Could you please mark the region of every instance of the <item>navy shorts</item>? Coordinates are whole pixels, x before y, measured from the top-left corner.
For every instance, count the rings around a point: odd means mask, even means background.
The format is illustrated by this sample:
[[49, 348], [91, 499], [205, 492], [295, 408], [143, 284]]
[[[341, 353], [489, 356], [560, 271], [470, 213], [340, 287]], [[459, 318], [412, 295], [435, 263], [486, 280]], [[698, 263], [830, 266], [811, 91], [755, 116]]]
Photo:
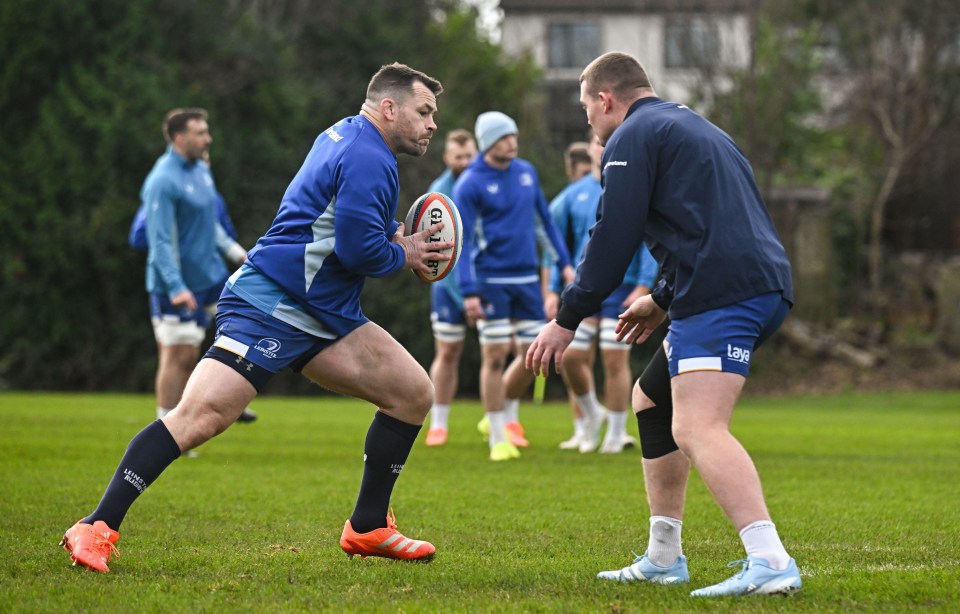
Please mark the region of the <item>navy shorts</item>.
[[183, 323], [191, 322], [204, 329], [210, 324], [211, 320], [210, 312], [216, 310], [206, 308], [216, 306], [224, 284], [220, 284], [199, 292], [194, 293], [198, 308], [191, 311], [184, 307], [174, 306], [166, 293], [149, 293], [149, 307], [152, 320], [170, 320]]
[[434, 284], [431, 288], [431, 313], [433, 321], [447, 324], [464, 325], [466, 321], [464, 311], [463, 300], [462, 296], [458, 296], [448, 288], [439, 284]]
[[498, 320], [502, 319], [517, 320], [545, 320], [542, 291], [539, 280], [527, 283], [511, 284], [489, 283], [479, 283], [479, 293], [482, 298], [485, 315], [488, 320]]
[[531, 344], [545, 325], [545, 315], [540, 281], [535, 281], [516, 284], [484, 283], [478, 285], [486, 318], [477, 322], [479, 340], [481, 345], [510, 343], [514, 335], [522, 347]]
[[248, 379], [258, 391], [275, 374], [284, 368], [299, 372], [315, 355], [340, 340], [319, 338], [266, 314], [234, 294], [225, 292], [218, 306], [216, 334], [213, 344], [204, 357], [214, 359], [226, 364]]
[[779, 291], [764, 294], [736, 303], [670, 322], [664, 345], [671, 377], [694, 371], [712, 371], [736, 373], [747, 377], [753, 351], [780, 327], [789, 310], [790, 304]]
[[442, 283], [435, 283], [431, 288], [431, 324], [434, 337], [440, 341], [448, 343], [457, 343], [465, 339], [467, 329], [462, 296]]
[[193, 293], [198, 306], [193, 310], [173, 305], [166, 293], [150, 293], [148, 297], [152, 325], [157, 343], [162, 346], [183, 345], [200, 346], [206, 337], [208, 327], [216, 312], [216, 304], [223, 284]]

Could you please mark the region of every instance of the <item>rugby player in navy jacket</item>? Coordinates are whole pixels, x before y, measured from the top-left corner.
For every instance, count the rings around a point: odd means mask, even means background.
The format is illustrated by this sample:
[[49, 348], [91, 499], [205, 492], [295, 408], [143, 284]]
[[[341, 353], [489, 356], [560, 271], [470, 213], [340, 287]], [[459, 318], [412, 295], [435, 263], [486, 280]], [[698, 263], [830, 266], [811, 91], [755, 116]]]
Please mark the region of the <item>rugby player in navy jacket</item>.
[[669, 315], [670, 322], [665, 342], [634, 387], [633, 404], [639, 422], [651, 527], [647, 551], [626, 568], [599, 574], [601, 579], [671, 583], [690, 581], [680, 537], [687, 480], [692, 463], [741, 537], [747, 554], [740, 571], [726, 581], [694, 591], [693, 597], [777, 593], [800, 589], [801, 582], [795, 561], [787, 554], [767, 510], [758, 473], [749, 455], [729, 431], [730, 416], [746, 379], [753, 350], [780, 326], [792, 303], [791, 269], [784, 250], [756, 186], [749, 162], [728, 135], [684, 105], [658, 99], [643, 67], [630, 55], [614, 52], [598, 57], [581, 73], [581, 102], [590, 125], [605, 144], [602, 175], [603, 193], [596, 225], [574, 282], [563, 293], [557, 319], [544, 328], [526, 355], [527, 366], [546, 374], [552, 359], [559, 365], [581, 319], [597, 311], [604, 298], [619, 285], [634, 253], [643, 240], [660, 263], [662, 277], [652, 294], [638, 299], [619, 317], [618, 338], [642, 343]]

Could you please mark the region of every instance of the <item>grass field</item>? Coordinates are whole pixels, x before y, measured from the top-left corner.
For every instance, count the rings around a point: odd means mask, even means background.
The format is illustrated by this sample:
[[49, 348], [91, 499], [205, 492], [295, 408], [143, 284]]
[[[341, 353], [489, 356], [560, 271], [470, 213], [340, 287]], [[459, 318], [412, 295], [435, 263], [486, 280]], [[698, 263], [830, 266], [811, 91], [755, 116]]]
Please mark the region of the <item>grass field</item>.
[[735, 414], [734, 431], [752, 454], [765, 484], [768, 503], [786, 545], [800, 565], [805, 589], [794, 596], [712, 600], [691, 600], [688, 591], [728, 577], [727, 562], [743, 557], [739, 540], [696, 476], [691, 481], [683, 536], [693, 584], [685, 586], [615, 585], [594, 580], [596, 571], [624, 566], [646, 542], [647, 517], [638, 450], [610, 457], [557, 450], [571, 428], [566, 407], [556, 404], [520, 408], [532, 446], [517, 462], [491, 464], [475, 428], [481, 410], [475, 401], [454, 406], [449, 445], [437, 450], [417, 443], [392, 499], [401, 531], [436, 543], [439, 555], [431, 564], [407, 564], [377, 559], [347, 559], [336, 542], [352, 509], [362, 469], [362, 444], [373, 408], [338, 398], [264, 398], [254, 403], [261, 419], [253, 425], [238, 425], [199, 449], [199, 458], [177, 460], [137, 502], [121, 528], [120, 557], [111, 560], [111, 574], [96, 574], [69, 565], [67, 553], [56, 546], [64, 530], [94, 508], [129, 439], [152, 417], [152, 399], [147, 396], [0, 394], [0, 553], [0, 612], [339, 612], [835, 612], [960, 611], [960, 393], [892, 394], [746, 399]]

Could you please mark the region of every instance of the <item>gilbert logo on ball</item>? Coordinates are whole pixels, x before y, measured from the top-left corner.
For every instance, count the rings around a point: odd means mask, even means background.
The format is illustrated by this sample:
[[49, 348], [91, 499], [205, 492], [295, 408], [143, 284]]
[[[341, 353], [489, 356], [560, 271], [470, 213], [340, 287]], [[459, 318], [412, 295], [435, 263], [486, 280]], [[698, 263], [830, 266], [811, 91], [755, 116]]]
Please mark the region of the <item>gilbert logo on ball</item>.
[[426, 229], [440, 222], [444, 223], [443, 228], [429, 237], [430, 242], [453, 241], [454, 247], [440, 252], [451, 256], [449, 260], [429, 262], [431, 268], [428, 273], [414, 272], [420, 279], [427, 282], [434, 282], [444, 278], [453, 270], [460, 256], [462, 248], [462, 222], [457, 208], [450, 197], [438, 192], [430, 192], [419, 197], [410, 208], [405, 219], [405, 233], [409, 235]]

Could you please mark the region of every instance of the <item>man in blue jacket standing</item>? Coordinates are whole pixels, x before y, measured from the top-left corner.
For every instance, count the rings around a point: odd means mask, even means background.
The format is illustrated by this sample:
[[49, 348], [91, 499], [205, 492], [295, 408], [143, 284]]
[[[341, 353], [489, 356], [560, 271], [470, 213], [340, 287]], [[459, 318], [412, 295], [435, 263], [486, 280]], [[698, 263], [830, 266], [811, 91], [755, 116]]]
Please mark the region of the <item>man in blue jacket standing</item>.
[[[216, 302], [227, 276], [227, 269], [201, 250], [210, 247], [210, 236], [219, 257], [237, 266], [246, 259], [246, 251], [239, 243], [223, 197], [213, 186], [212, 195], [206, 187], [214, 182], [209, 170], [209, 147], [212, 141], [204, 109], [173, 109], [166, 116], [163, 126], [163, 136], [168, 145], [167, 151], [156, 163], [145, 181], [141, 194], [141, 202], [130, 228], [129, 241], [131, 247], [148, 252], [147, 282], [152, 323], [159, 356], [155, 382], [157, 418], [162, 418], [179, 402], [187, 379], [199, 357], [199, 349], [216, 311]], [[174, 302], [164, 289], [166, 283], [177, 286], [177, 273], [184, 279], [189, 278], [200, 285], [188, 288], [203, 303], [200, 308], [192, 310]], [[256, 414], [246, 408], [236, 421], [251, 422], [256, 420]], [[162, 240], [151, 249], [148, 238], [148, 222], [153, 225], [153, 234]], [[216, 213], [214, 225], [204, 210], [204, 206], [214, 206]], [[220, 281], [207, 288], [209, 281], [216, 278]], [[196, 269], [207, 274], [197, 276]]]
[[527, 353], [527, 366], [546, 373], [552, 359], [559, 363], [581, 319], [597, 311], [602, 301], [620, 284], [625, 270], [642, 240], [660, 263], [662, 276], [653, 293], [638, 299], [619, 316], [618, 339], [641, 342], [670, 315], [666, 340], [634, 388], [634, 409], [638, 415], [651, 526], [648, 550], [628, 567], [598, 575], [602, 579], [672, 583], [690, 581], [679, 538], [690, 464], [694, 466], [740, 535], [746, 554], [740, 571], [723, 582], [694, 591], [693, 596], [747, 595], [790, 592], [802, 586], [797, 565], [785, 550], [765, 504], [760, 478], [750, 456], [728, 429], [732, 413], [746, 379], [753, 351], [780, 326], [792, 303], [791, 269], [786, 254], [758, 191], [749, 162], [729, 136], [684, 105], [658, 99], [640, 62], [626, 54], [614, 52], [598, 57], [581, 73], [581, 101], [589, 123], [605, 145], [603, 157], [603, 193], [597, 222], [573, 284], [566, 288], [556, 320], [544, 328]]
[[[159, 355], [155, 386], [158, 418], [162, 418], [179, 402], [187, 380], [199, 357], [199, 351], [214, 313], [217, 300], [228, 274], [224, 258], [240, 264], [246, 257], [246, 251], [228, 235], [219, 220], [218, 194], [206, 159], [212, 140], [205, 110], [197, 108], [171, 110], [164, 120], [164, 136], [169, 145], [164, 155], [159, 158], [145, 180], [141, 193], [145, 247], [147, 251], [146, 280], [152, 322]], [[256, 418], [248, 409], [237, 420], [248, 421]]]
[[[481, 350], [480, 395], [489, 424], [490, 459], [497, 462], [519, 458], [519, 448], [528, 445], [517, 415], [519, 399], [533, 381], [533, 373], [524, 366], [522, 354], [544, 324], [545, 316], [539, 273], [538, 238], [544, 232], [567, 281], [572, 279], [573, 271], [566, 246], [552, 221], [536, 170], [530, 163], [518, 157], [517, 124], [502, 112], [490, 111], [477, 116], [474, 133], [481, 152], [455, 184], [453, 197], [460, 210], [464, 230], [463, 261], [455, 268], [464, 298], [464, 308], [468, 323], [477, 325]], [[520, 351], [514, 361], [504, 369], [515, 338]]]

